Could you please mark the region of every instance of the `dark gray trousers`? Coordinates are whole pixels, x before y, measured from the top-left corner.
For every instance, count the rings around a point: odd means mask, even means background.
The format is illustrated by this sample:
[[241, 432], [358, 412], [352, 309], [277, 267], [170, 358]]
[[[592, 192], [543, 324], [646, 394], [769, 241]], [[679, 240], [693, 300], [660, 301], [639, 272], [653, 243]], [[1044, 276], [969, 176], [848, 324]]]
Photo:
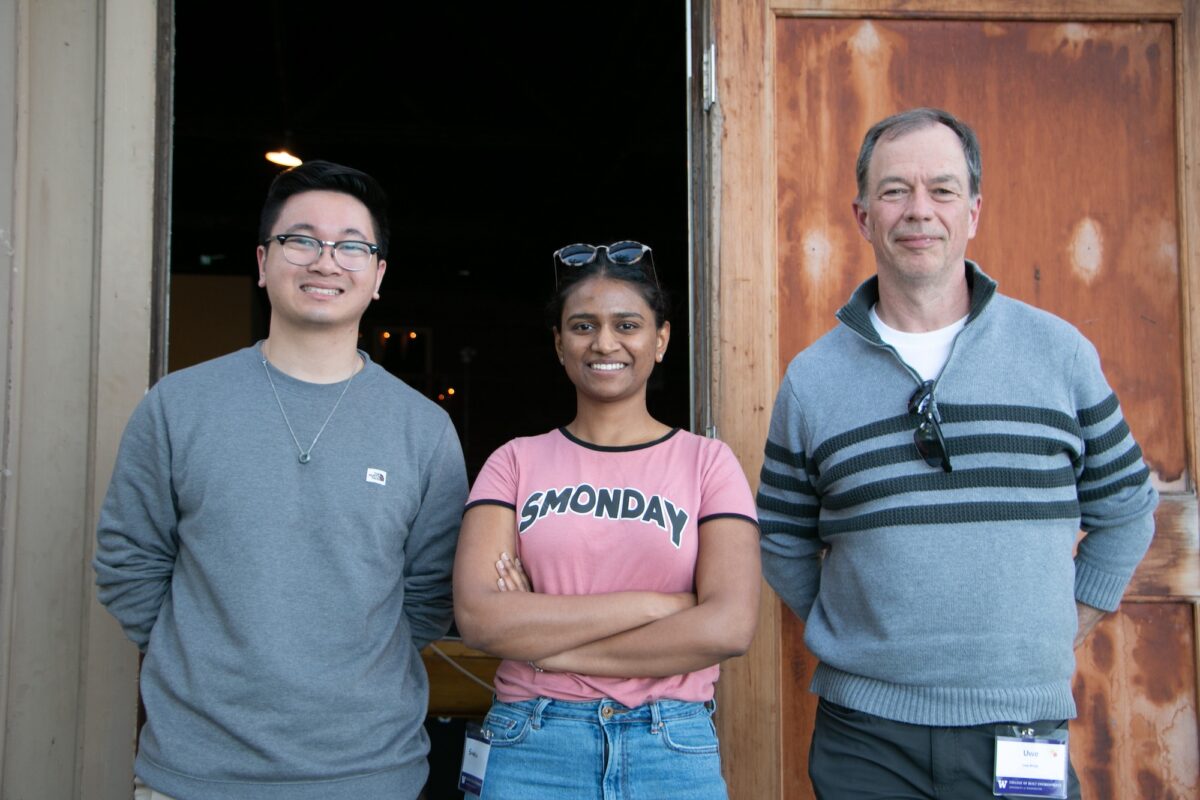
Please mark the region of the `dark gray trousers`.
[[[819, 702], [809, 763], [809, 774], [818, 800], [992, 800], [996, 723], [966, 727], [930, 727], [887, 720], [829, 702], [822, 698]], [[1081, 800], [1080, 786], [1072, 765], [1068, 775], [1068, 798]], [[1066, 721], [1031, 723], [1040, 732], [1066, 726]]]

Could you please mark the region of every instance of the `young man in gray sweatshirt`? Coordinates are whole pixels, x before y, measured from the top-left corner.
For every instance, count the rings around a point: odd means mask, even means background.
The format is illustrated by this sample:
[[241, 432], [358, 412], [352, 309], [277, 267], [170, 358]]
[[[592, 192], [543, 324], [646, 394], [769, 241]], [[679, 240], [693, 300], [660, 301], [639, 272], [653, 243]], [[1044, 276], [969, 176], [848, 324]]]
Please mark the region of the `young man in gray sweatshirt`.
[[[837, 315], [841, 324], [797, 356], [789, 366], [773, 412], [758, 498], [765, 577], [805, 623], [805, 643], [820, 660], [810, 688], [820, 695], [809, 774], [819, 798], [990, 798], [1017, 785], [1078, 799], [1079, 786], [1059, 739], [1076, 711], [1071, 692], [1074, 649], [1107, 611], [1114, 610], [1152, 535], [1157, 494], [1090, 342], [1063, 320], [996, 293], [996, 284], [964, 255], [981, 210], [979, 146], [972, 129], [942, 110], [917, 109], [883, 120], [868, 132], [860, 152], [854, 209], [860, 230], [876, 251], [877, 275], [862, 285]], [[1038, 766], [1062, 771], [1057, 791], [1050, 778], [1025, 775]], [[1021, 764], [1004, 763], [1016, 746]], [[1087, 533], [1072, 555], [1080, 527]]]
[[100, 519], [95, 565], [99, 597], [145, 654], [140, 683], [146, 714], [135, 765], [137, 797], [186, 800], [415, 798], [426, 778], [428, 741], [423, 729], [429, 687], [418, 649], [447, 632], [452, 616], [450, 572], [467, 485], [461, 449], [451, 422], [441, 409], [373, 363], [357, 346], [359, 321], [385, 276], [388, 235], [385, 196], [375, 180], [360, 171], [325, 162], [310, 162], [276, 177], [263, 208], [257, 254], [259, 279], [272, 304], [268, 339], [246, 349], [169, 375], [150, 390], [129, 421]]

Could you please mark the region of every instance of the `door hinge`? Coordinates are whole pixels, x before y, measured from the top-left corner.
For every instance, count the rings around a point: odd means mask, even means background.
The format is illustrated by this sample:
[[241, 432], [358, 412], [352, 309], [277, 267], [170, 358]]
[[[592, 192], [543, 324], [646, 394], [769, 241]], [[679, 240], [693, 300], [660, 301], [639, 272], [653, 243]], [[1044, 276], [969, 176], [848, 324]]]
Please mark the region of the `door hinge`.
[[715, 41], [709, 45], [703, 56], [703, 111], [708, 112], [717, 101], [716, 52]]

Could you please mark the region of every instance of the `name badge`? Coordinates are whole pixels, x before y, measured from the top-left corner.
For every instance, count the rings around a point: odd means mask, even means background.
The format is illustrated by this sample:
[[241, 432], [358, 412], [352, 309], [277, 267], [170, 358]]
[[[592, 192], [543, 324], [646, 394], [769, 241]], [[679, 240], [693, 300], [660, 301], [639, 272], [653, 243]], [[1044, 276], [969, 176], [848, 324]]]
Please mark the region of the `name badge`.
[[1062, 728], [1040, 736], [1033, 735], [1032, 729], [1023, 729], [1018, 726], [1015, 730], [1016, 736], [996, 735], [996, 741], [993, 795], [1000, 796], [1055, 798], [1061, 800], [1067, 799], [1068, 775], [1068, 732]]
[[470, 723], [467, 727], [458, 790], [480, 797], [482, 791], [490, 749], [489, 732], [485, 731], [476, 723]]

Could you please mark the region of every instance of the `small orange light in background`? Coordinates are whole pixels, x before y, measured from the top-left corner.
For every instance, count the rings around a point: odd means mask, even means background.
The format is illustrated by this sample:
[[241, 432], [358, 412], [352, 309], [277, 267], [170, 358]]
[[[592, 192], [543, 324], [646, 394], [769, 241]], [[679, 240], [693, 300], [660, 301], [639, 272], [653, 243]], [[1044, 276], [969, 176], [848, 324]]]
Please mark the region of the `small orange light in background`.
[[389, 331], [384, 331], [382, 334], [382, 338], [385, 340], [390, 339], [391, 335]]
[[278, 165], [291, 168], [299, 166], [303, 163], [301, 159], [285, 150], [270, 151], [265, 154], [266, 159], [270, 162]]
[[449, 389], [448, 387], [446, 394], [450, 395], [454, 395], [456, 390], [452, 387], [450, 387]]
[[439, 401], [443, 401], [446, 399], [446, 395], [443, 393], [439, 393], [438, 395], [438, 399]]
[[414, 331], [410, 331], [408, 335], [410, 340], [411, 339], [416, 339], [418, 334]]

